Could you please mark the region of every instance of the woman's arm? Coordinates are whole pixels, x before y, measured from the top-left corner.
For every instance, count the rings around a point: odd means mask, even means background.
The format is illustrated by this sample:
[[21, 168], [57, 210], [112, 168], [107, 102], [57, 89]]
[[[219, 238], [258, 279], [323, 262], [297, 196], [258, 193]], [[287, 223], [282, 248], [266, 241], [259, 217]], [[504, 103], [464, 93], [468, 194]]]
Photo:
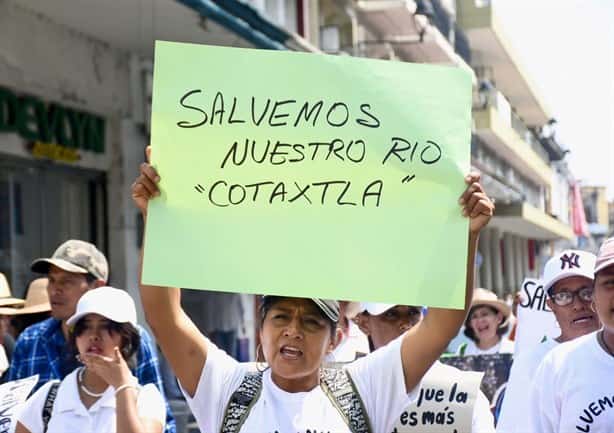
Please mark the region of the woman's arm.
[[[457, 333], [465, 319], [473, 295], [474, 283], [474, 270], [479, 234], [480, 230], [487, 225], [494, 212], [494, 205], [484, 192], [479, 182], [480, 178], [479, 174], [470, 174], [465, 179], [468, 186], [459, 201], [462, 206], [463, 215], [470, 217], [470, 228], [468, 238], [468, 251], [466, 277], [465, 308], [460, 310], [436, 308], [429, 308], [428, 314], [420, 323], [409, 330], [402, 339], [401, 354], [406, 386], [408, 392], [414, 389], [426, 372], [439, 357], [451, 340]], [[445, 271], [444, 269], [434, 271]]]
[[[194, 396], [207, 356], [207, 348], [205, 339], [198, 329], [183, 310], [180, 303], [180, 289], [145, 285], [140, 281], [140, 294], [146, 318], [164, 355], [169, 362], [176, 376], [190, 396]], [[147, 217], [147, 205], [150, 200], [159, 195], [158, 183], [160, 179], [155, 170], [149, 163], [142, 163], [140, 169], [140, 174], [132, 186], [132, 196], [133, 200], [141, 212], [145, 221]], [[140, 265], [141, 273], [143, 260], [141, 255]], [[150, 155], [150, 147], [147, 151], [148, 162]]]

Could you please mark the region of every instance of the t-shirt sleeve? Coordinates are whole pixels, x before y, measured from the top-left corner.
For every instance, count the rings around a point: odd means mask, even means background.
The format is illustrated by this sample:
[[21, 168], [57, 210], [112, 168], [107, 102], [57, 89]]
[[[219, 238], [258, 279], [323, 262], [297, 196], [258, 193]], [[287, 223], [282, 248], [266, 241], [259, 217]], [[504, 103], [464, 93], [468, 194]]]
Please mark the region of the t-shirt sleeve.
[[[497, 426], [497, 433], [512, 433], [516, 431], [521, 432], [529, 428], [526, 422], [526, 417], [519, 417], [518, 414], [528, 414], [528, 404], [527, 391], [531, 389], [531, 385], [528, 368], [528, 353], [523, 353], [514, 360], [510, 372], [509, 379], [506, 386], [502, 407]], [[525, 428], [518, 428], [523, 424]]]
[[494, 433], [495, 431], [493, 414], [492, 414], [488, 400], [482, 391], [478, 391], [472, 415], [472, 433]]
[[207, 357], [194, 396], [190, 397], [180, 383], [181, 390], [202, 432], [216, 432], [220, 431], [222, 419], [228, 403], [233, 392], [238, 388], [247, 369], [246, 365], [238, 362], [216, 346], [210, 340], [206, 339], [207, 347]]
[[44, 429], [42, 417], [42, 412], [45, 401], [52, 385], [56, 381], [49, 381], [35, 392], [24, 404], [20, 409], [16, 419], [28, 429], [32, 433], [42, 433]]
[[152, 384], [147, 384], [140, 389], [137, 401], [137, 411], [141, 419], [152, 419], [159, 422], [164, 427], [166, 420], [166, 407], [164, 399], [158, 389]]
[[380, 432], [392, 431], [393, 425], [398, 415], [416, 399], [420, 383], [408, 394], [406, 390], [405, 381], [401, 357], [401, 351], [402, 335], [385, 346], [360, 359], [349, 364], [346, 367], [358, 390], [371, 424], [373, 431]]
[[557, 404], [554, 387], [555, 374], [551, 351], [544, 359], [539, 366], [533, 379], [530, 390], [529, 405], [529, 423], [530, 431], [545, 433], [554, 433], [558, 432], [558, 423], [560, 419], [560, 409]]

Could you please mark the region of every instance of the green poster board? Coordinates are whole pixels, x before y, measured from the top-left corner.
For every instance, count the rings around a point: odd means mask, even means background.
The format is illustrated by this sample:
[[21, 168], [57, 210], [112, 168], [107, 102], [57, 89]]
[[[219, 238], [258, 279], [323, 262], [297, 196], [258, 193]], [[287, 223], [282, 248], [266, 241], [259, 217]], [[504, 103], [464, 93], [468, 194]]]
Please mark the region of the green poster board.
[[471, 123], [471, 76], [458, 68], [326, 55], [206, 46], [158, 41], [156, 45], [152, 118], [152, 163], [160, 174], [162, 195], [150, 202], [146, 230], [143, 281], [148, 284], [236, 292], [382, 302], [462, 308], [464, 299], [468, 220], [462, 217], [458, 199], [465, 187], [463, 178], [469, 171]]

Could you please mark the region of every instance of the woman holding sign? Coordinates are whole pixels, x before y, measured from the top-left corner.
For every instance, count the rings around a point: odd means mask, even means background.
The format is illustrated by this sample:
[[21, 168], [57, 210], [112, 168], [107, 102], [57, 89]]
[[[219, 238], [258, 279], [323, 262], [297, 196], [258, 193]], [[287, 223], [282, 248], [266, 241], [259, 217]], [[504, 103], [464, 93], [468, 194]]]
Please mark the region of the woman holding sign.
[[[239, 364], [204, 337], [181, 308], [179, 289], [147, 286], [141, 285], [141, 296], [147, 319], [163, 351], [179, 380], [201, 430], [207, 432], [319, 432], [354, 433], [391, 431], [395, 418], [416, 396], [417, 387], [424, 374], [443, 351], [464, 320], [466, 310], [431, 309], [428, 316], [400, 339], [342, 369], [330, 370], [322, 368], [325, 358], [335, 347], [338, 336], [339, 304], [335, 301], [316, 299], [265, 296], [263, 300], [260, 321], [261, 352], [269, 367], [264, 372], [251, 370], [251, 364]], [[479, 175], [470, 175], [465, 179], [468, 185], [460, 200], [463, 214], [470, 217], [466, 290], [467, 306], [472, 295], [475, 254], [479, 232], [490, 220], [494, 207], [479, 183]], [[158, 183], [160, 179], [153, 167], [144, 162], [132, 187], [133, 200], [146, 218], [148, 201], [159, 194]]]

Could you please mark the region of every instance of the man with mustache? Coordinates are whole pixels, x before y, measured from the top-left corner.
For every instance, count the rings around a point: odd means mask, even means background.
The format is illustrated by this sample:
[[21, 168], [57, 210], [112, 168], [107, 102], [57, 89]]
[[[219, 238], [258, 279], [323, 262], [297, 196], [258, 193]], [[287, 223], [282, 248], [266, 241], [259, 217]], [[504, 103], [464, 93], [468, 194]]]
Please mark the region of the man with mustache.
[[[39, 380], [32, 393], [50, 380], [63, 378], [80, 366], [79, 362], [71, 356], [67, 348], [69, 328], [66, 322], [75, 312], [77, 303], [83, 294], [92, 289], [106, 285], [109, 273], [107, 259], [93, 244], [79, 240], [69, 240], [58, 247], [51, 258], [43, 258], [35, 260], [30, 267], [33, 272], [46, 274], [48, 281], [47, 289], [51, 306], [51, 318], [28, 327], [18, 338], [10, 367], [8, 380], [12, 381], [38, 374]], [[137, 353], [137, 366], [134, 373], [141, 385], [153, 383], [165, 397], [156, 354], [150, 336], [143, 328], [139, 327], [141, 343]], [[167, 420], [165, 433], [175, 433], [175, 423], [167, 403]]]

